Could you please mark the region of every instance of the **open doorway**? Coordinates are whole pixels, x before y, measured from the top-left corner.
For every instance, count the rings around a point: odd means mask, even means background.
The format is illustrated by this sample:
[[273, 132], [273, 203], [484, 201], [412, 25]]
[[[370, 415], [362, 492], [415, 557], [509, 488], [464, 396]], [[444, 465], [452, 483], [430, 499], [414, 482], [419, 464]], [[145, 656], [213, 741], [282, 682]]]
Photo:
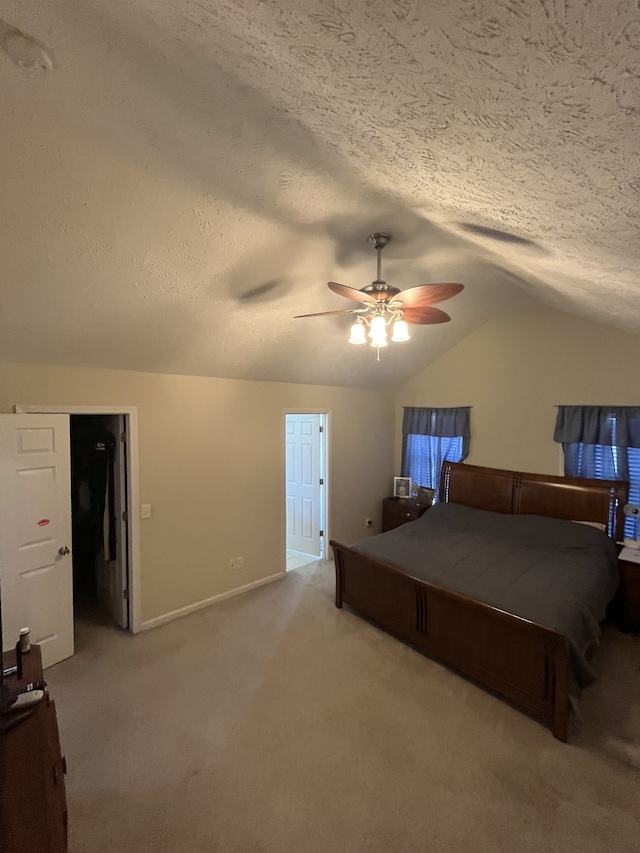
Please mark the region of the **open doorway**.
[[[141, 570], [139, 504], [139, 467], [137, 409], [131, 406], [44, 405], [18, 404], [14, 408], [18, 414], [66, 414], [69, 418], [69, 438], [72, 445], [72, 419], [78, 417], [89, 420], [74, 421], [74, 427], [84, 424], [104, 427], [116, 437], [113, 473], [113, 505], [110, 514], [115, 518], [116, 560], [107, 559], [113, 552], [109, 545], [113, 537], [108, 525], [103, 525], [102, 537], [107, 549], [102, 548], [102, 561], [98, 559], [93, 582], [91, 578], [91, 566], [80, 582], [85, 582], [89, 590], [85, 598], [90, 605], [93, 583], [94, 601], [99, 612], [106, 613], [103, 624], [113, 627], [122, 627], [135, 634], [142, 629], [141, 600]], [[76, 636], [76, 645], [92, 643], [97, 632], [91, 628], [95, 623], [83, 622], [82, 626], [87, 628], [79, 639], [77, 628], [81, 627], [77, 616], [82, 613], [82, 603], [74, 601], [74, 605], [79, 604], [81, 608], [69, 608], [69, 618], [76, 624], [68, 627]], [[105, 488], [105, 512], [109, 506], [109, 494]], [[74, 452], [70, 445], [70, 456]]]
[[286, 482], [286, 568], [288, 572], [324, 557], [325, 547], [327, 493], [327, 413], [299, 413], [291, 412], [285, 414]]
[[71, 492], [74, 623], [87, 622], [129, 629], [128, 513], [127, 500], [126, 423], [124, 415], [116, 414], [71, 414], [70, 420]]

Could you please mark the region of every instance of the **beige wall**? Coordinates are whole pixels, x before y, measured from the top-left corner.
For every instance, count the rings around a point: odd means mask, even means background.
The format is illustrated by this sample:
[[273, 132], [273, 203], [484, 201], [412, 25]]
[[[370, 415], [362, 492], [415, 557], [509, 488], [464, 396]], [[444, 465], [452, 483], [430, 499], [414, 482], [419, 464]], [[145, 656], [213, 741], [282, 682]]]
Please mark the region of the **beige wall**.
[[480, 328], [413, 379], [398, 388], [396, 396], [396, 470], [400, 469], [402, 406], [473, 406], [471, 417], [472, 435], [468, 463], [541, 473], [560, 473], [560, 446], [553, 441], [557, 404], [605, 404], [640, 405], [640, 388], [634, 372], [640, 363], [640, 337], [552, 310], [542, 309], [514, 317], [496, 318]]
[[[153, 518], [141, 522], [142, 578], [142, 620], [149, 620], [284, 570], [284, 409], [330, 410], [330, 535], [346, 543], [366, 535], [365, 517], [375, 518], [376, 525], [370, 533], [379, 532], [380, 503], [390, 488], [393, 458], [393, 394], [337, 388], [105, 370], [23, 365], [0, 365], [0, 412], [11, 413], [15, 404], [136, 406], [139, 414], [140, 502], [153, 504]], [[234, 572], [228, 570], [228, 560], [235, 556], [244, 556], [244, 569]]]

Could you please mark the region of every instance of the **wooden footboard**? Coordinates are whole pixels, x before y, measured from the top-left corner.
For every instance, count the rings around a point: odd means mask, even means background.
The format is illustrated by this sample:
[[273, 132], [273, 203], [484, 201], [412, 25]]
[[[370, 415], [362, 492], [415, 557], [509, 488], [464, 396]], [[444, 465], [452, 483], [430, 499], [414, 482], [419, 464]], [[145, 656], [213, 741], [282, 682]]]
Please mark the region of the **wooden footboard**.
[[503, 695], [549, 724], [556, 738], [566, 742], [569, 708], [568, 681], [569, 665], [567, 637], [561, 633], [505, 612], [463, 595], [413, 577], [388, 564], [373, 559], [332, 540], [336, 572], [336, 607], [346, 604], [433, 657], [453, 667]]

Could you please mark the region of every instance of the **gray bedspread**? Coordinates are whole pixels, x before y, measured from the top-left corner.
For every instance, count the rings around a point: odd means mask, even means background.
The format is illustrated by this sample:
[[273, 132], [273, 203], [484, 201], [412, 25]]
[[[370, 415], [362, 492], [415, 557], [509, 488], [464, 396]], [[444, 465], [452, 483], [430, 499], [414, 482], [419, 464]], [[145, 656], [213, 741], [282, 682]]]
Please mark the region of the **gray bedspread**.
[[400, 568], [415, 577], [469, 595], [475, 599], [545, 626], [560, 630], [568, 636], [570, 643], [570, 691], [573, 697], [594, 677], [586, 658], [587, 650], [599, 642], [601, 621], [618, 585], [617, 556], [614, 544], [605, 533], [591, 527], [572, 522], [532, 515], [511, 515], [478, 510], [451, 503], [440, 503], [431, 508], [418, 520], [354, 544], [354, 549]]

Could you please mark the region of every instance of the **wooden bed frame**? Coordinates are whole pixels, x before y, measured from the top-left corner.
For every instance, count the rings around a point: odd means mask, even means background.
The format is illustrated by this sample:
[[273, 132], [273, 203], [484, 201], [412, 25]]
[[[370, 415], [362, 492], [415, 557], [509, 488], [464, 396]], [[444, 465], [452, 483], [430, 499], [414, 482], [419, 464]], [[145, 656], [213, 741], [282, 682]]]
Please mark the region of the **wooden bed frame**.
[[[366, 617], [435, 658], [451, 666], [504, 696], [550, 725], [556, 738], [566, 742], [569, 711], [569, 653], [567, 635], [445, 588], [416, 578], [389, 564], [376, 560], [331, 540], [334, 551], [336, 576], [336, 608], [347, 604]], [[627, 500], [628, 486], [627, 482], [581, 479], [521, 473], [455, 463], [444, 463], [441, 480], [440, 500], [498, 512], [542, 515], [565, 519], [606, 523], [608, 535], [617, 540], [621, 537], [624, 522], [623, 507]]]

